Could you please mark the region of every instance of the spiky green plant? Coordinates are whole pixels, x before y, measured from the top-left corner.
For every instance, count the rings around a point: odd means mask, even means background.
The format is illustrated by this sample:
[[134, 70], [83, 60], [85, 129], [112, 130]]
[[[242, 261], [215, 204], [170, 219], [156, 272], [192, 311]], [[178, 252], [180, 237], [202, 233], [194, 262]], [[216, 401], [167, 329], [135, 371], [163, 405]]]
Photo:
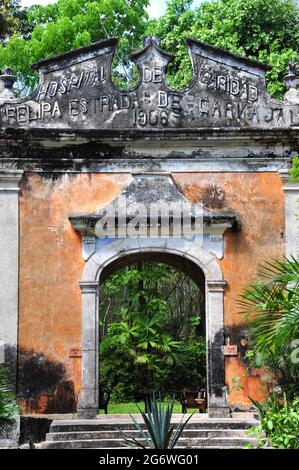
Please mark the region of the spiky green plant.
[[9, 383], [9, 378], [7, 372], [4, 368], [0, 368], [0, 436], [3, 435], [9, 426], [13, 423], [16, 416], [19, 412], [19, 410], [15, 395], [11, 390]]
[[171, 403], [166, 406], [162, 404], [161, 395], [160, 393], [158, 401], [154, 393], [152, 398], [146, 398], [146, 409], [149, 413], [142, 412], [138, 406], [145, 425], [145, 431], [134, 417], [130, 415], [136, 429], [139, 433], [144, 442], [139, 441], [133, 437], [128, 437], [124, 436], [125, 441], [129, 446], [133, 446], [145, 449], [147, 448], [160, 449], [173, 449], [181, 436], [187, 424], [193, 415], [193, 413], [183, 422], [184, 416], [178, 424], [172, 424], [171, 421], [174, 405], [174, 396]]
[[238, 302], [248, 323], [250, 336], [255, 351], [261, 360], [261, 366], [270, 365], [273, 371], [282, 378], [284, 382], [294, 383], [298, 382], [299, 366], [298, 361], [292, 361], [292, 355], [293, 349], [296, 345], [299, 338], [299, 260], [294, 257], [265, 262], [260, 268], [258, 274], [260, 279], [249, 286], [242, 294]]

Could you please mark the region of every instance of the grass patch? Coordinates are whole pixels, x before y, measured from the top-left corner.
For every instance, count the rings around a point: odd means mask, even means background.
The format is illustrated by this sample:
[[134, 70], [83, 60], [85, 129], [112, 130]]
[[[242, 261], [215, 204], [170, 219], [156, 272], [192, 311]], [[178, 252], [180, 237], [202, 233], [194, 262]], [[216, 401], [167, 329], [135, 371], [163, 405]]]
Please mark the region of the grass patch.
[[[139, 411], [136, 403], [132, 402], [128, 402], [130, 403], [109, 403], [108, 408], [108, 414], [130, 414], [139, 413]], [[182, 408], [180, 402], [175, 402], [174, 409], [174, 413], [180, 413], [182, 412]], [[138, 405], [143, 412], [145, 406], [144, 402], [138, 402]], [[100, 410], [100, 414], [104, 414], [104, 410]]]

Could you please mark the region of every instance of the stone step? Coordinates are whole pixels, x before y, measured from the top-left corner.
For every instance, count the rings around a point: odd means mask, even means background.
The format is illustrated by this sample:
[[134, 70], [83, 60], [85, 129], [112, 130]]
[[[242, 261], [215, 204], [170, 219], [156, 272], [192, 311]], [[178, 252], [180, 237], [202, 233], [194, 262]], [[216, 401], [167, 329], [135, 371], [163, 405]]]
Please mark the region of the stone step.
[[[124, 430], [104, 431], [91, 431], [53, 432], [47, 433], [47, 441], [85, 440], [111, 439], [118, 438], [125, 436], [133, 436], [137, 438], [139, 437], [139, 431], [126, 429]], [[229, 438], [242, 437], [246, 437], [246, 430], [242, 429], [209, 429], [185, 429], [182, 437], [189, 438], [225, 437]]]
[[[131, 420], [122, 420], [120, 419], [116, 421], [108, 420], [93, 419], [89, 420], [54, 420], [50, 427], [50, 433], [59, 432], [74, 432], [79, 431], [83, 432], [92, 431], [115, 431], [116, 429], [125, 430], [134, 430], [136, 429]], [[192, 419], [187, 424], [186, 429], [200, 429], [207, 430], [220, 429], [218, 430], [227, 429], [234, 429], [238, 430], [243, 429], [245, 430], [257, 425], [259, 422], [256, 420], [245, 420], [229, 418], [227, 419]], [[177, 423], [181, 420], [173, 420], [172, 423]], [[144, 424], [140, 422], [141, 427], [144, 428]]]
[[[224, 446], [226, 447], [220, 446], [204, 446], [204, 450], [209, 449], [215, 450], [216, 449], [221, 450], [226, 449], [224, 450], [237, 449], [243, 449], [243, 447], [229, 446]], [[184, 446], [176, 446], [175, 449], [181, 449], [185, 450], [192, 449], [196, 449], [196, 447], [191, 447], [193, 446], [188, 447]], [[122, 447], [115, 447], [114, 446], [113, 451], [118, 450], [123, 450], [127, 448]], [[101, 450], [111, 450], [111, 448], [109, 447], [102, 447]], [[134, 448], [129, 448], [131, 451], [131, 449], [134, 450]], [[88, 448], [84, 449], [87, 450], [88, 450]], [[137, 447], [136, 450], [138, 450]], [[270, 448], [265, 448], [268, 449]]]
[[[208, 449], [215, 450], [223, 450], [223, 449], [228, 450], [235, 449], [233, 450], [239, 449], [243, 449], [243, 447], [229, 446], [224, 446], [226, 447], [220, 446], [204, 446], [204, 450]], [[192, 449], [196, 449], [196, 447], [176, 446], [175, 449], [181, 449], [185, 450]], [[123, 451], [127, 449], [123, 447], [115, 447], [114, 446], [113, 451], [117, 450], [121, 450]], [[111, 450], [111, 447], [102, 447], [101, 450], [107, 450], [107, 451]], [[134, 450], [134, 448], [129, 448], [129, 450]], [[88, 448], [86, 448], [82, 450], [88, 450]], [[270, 448], [266, 448], [264, 449], [268, 449]], [[135, 449], [138, 450], [138, 448]]]
[[[125, 443], [124, 439], [104, 439], [78, 440], [56, 441], [45, 441], [42, 445], [42, 449], [74, 449], [78, 448], [82, 449], [87, 448], [96, 448], [100, 449], [107, 448], [125, 448]], [[191, 439], [181, 438], [178, 442], [178, 447], [185, 448], [191, 448], [192, 447], [197, 448], [209, 446], [213, 447], [216, 446], [223, 448], [229, 447], [236, 448], [243, 448], [247, 443], [255, 444], [258, 440], [249, 437], [227, 438], [215, 437], [217, 438], [199, 438]], [[142, 442], [145, 440], [138, 439]]]
[[[51, 425], [50, 431], [47, 435], [46, 441], [41, 445], [42, 448], [51, 449], [89, 449], [93, 448], [98, 449], [122, 449], [126, 448], [126, 442], [124, 438], [136, 437], [139, 441], [144, 441], [140, 436], [129, 416], [111, 418], [103, 417], [95, 419], [85, 420], [54, 420]], [[182, 436], [177, 443], [177, 448], [243, 448], [248, 444], [254, 445], [258, 442], [256, 438], [247, 435], [248, 429], [258, 424], [258, 420], [252, 419], [226, 418], [222, 419], [193, 416], [187, 425]], [[177, 424], [181, 422], [182, 415], [173, 416], [172, 424]], [[140, 415], [135, 415], [135, 419], [138, 421], [142, 428], [146, 428]]]

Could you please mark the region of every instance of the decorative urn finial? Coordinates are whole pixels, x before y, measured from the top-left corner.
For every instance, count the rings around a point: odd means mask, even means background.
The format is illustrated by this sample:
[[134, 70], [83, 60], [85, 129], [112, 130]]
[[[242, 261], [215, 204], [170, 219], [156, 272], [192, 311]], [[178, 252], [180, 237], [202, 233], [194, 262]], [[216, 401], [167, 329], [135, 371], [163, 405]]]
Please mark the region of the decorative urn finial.
[[156, 46], [160, 47], [160, 38], [156, 36], [148, 36], [143, 38], [143, 46], [146, 47], [152, 42], [156, 44]]
[[287, 87], [287, 91], [285, 95], [285, 100], [290, 103], [293, 104], [299, 104], [299, 79], [298, 66], [299, 65], [294, 62], [290, 62], [287, 68], [287, 74], [284, 79], [285, 82]]
[[16, 78], [13, 74], [11, 68], [8, 67], [4, 69], [3, 68], [2, 75], [0, 75], [0, 99], [3, 100], [9, 100], [14, 99], [16, 98], [13, 90], [13, 86], [16, 80]]

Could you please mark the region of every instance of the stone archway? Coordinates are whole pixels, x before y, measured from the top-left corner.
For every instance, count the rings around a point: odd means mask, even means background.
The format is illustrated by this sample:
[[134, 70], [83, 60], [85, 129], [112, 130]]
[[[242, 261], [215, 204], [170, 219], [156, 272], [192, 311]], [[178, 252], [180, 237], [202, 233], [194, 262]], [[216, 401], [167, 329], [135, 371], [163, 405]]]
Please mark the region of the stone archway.
[[80, 284], [82, 295], [82, 387], [78, 407], [78, 413], [84, 417], [94, 417], [98, 414], [99, 378], [98, 364], [99, 358], [99, 334], [98, 315], [100, 274], [109, 264], [123, 257], [140, 253], [167, 253], [188, 259], [200, 268], [204, 274], [206, 287], [206, 328], [208, 387], [208, 399], [209, 415], [222, 417], [229, 416], [229, 409], [226, 399], [226, 389], [224, 379], [224, 357], [223, 353], [224, 335], [223, 302], [224, 290], [226, 282], [223, 278], [221, 269], [215, 256], [200, 246], [197, 242], [171, 238], [167, 239], [127, 238], [112, 242], [91, 256], [86, 264]]

